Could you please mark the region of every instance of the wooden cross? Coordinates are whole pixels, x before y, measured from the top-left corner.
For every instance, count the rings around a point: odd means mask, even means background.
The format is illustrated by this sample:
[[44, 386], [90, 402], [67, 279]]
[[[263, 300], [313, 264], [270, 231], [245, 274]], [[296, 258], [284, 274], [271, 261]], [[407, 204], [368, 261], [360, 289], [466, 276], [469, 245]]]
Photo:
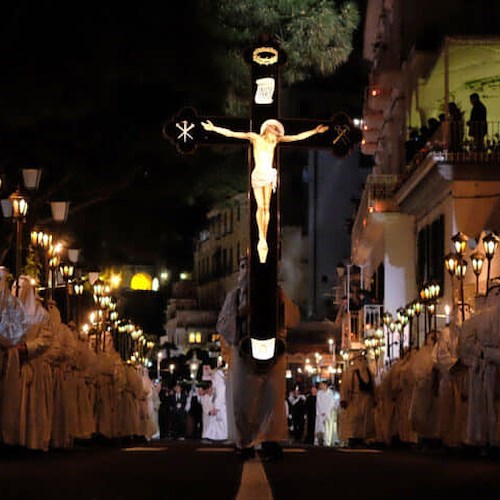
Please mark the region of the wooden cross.
[[[331, 120], [319, 121], [279, 118], [279, 69], [285, 58], [283, 51], [273, 44], [262, 44], [252, 48], [246, 55], [247, 62], [251, 65], [252, 91], [251, 119], [220, 117], [200, 117], [194, 108], [185, 108], [164, 125], [164, 136], [174, 143], [180, 153], [191, 153], [199, 146], [208, 146], [218, 144], [240, 144], [249, 147], [248, 164], [248, 187], [250, 203], [249, 232], [249, 281], [248, 298], [249, 302], [248, 335], [242, 342], [257, 363], [267, 364], [275, 359], [284, 349], [284, 345], [280, 345], [277, 335], [282, 321], [279, 305], [278, 274], [280, 232], [279, 221], [279, 146], [289, 146], [315, 148], [329, 148], [336, 157], [346, 157], [361, 139], [361, 131], [354, 126], [349, 116], [344, 113], [337, 113]], [[280, 142], [278, 147], [274, 150], [273, 165], [277, 172], [277, 189], [270, 197], [269, 220], [266, 237], [267, 251], [259, 254], [261, 241], [257, 219], [257, 202], [251, 186], [251, 176], [255, 166], [251, 142], [221, 135], [221, 129], [240, 132], [260, 134], [262, 123], [277, 120], [283, 125], [286, 136], [298, 136], [306, 130], [313, 130], [319, 123], [329, 127], [326, 132], [312, 134], [299, 142]], [[215, 130], [206, 124], [213, 122]]]

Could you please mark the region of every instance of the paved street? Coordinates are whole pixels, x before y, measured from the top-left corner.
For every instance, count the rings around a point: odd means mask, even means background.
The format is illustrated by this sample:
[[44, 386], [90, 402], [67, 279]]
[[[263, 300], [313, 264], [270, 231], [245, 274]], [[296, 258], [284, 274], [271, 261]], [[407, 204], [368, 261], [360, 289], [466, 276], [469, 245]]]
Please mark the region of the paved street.
[[320, 495], [329, 498], [369, 499], [418, 498], [423, 496], [437, 498], [500, 498], [500, 459], [496, 457], [482, 457], [441, 451], [348, 449], [324, 449], [295, 446], [286, 447], [284, 459], [276, 463], [262, 463], [259, 458], [243, 464], [236, 459], [230, 447], [204, 444], [199, 442], [158, 441], [145, 445], [80, 447], [70, 451], [38, 453], [21, 450], [1, 450], [0, 455], [1, 499], [63, 498], [78, 499], [236, 499], [302, 499]]

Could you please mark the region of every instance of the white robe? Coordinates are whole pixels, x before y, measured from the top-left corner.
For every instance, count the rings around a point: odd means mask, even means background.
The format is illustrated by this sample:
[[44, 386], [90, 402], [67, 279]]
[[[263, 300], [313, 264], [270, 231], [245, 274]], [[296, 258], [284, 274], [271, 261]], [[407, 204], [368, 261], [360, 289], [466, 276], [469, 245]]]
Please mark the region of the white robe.
[[221, 369], [216, 369], [212, 375], [212, 385], [214, 394], [213, 401], [213, 411], [215, 414], [215, 418], [212, 422], [211, 435], [210, 439], [217, 440], [224, 440], [228, 439], [227, 409], [226, 406], [226, 385], [224, 373]]
[[201, 396], [200, 401], [202, 408], [202, 439], [211, 439], [212, 433], [213, 423], [216, 417], [212, 414], [213, 410], [213, 394], [206, 393]]
[[19, 436], [18, 444], [33, 449], [48, 450], [51, 436], [53, 413], [53, 380], [49, 357], [49, 353], [54, 343], [53, 332], [49, 324], [47, 311], [41, 306], [34, 288], [28, 279], [21, 277], [19, 281], [20, 286], [19, 297], [25, 311], [28, 327], [25, 337], [27, 352], [27, 361], [22, 366], [20, 371], [21, 385], [21, 406], [18, 415], [19, 420], [16, 424], [18, 428]]
[[333, 391], [329, 389], [323, 390], [319, 389], [317, 393], [316, 402], [315, 440], [315, 444], [330, 446], [333, 432], [333, 421], [334, 417], [333, 412], [336, 406], [336, 404]]

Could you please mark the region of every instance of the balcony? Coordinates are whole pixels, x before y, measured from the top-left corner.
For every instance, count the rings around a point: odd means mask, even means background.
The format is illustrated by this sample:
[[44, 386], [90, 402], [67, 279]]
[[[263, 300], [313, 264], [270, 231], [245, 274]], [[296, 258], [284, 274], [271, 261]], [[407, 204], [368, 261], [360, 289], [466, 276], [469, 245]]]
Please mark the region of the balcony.
[[[407, 140], [407, 157], [409, 161], [407, 167], [407, 173], [411, 173], [426, 160], [430, 158], [435, 161], [465, 164], [471, 163], [478, 164], [489, 164], [496, 165], [500, 164], [500, 122], [487, 122], [487, 131], [482, 145], [478, 145], [468, 134], [468, 127], [464, 125], [456, 128], [453, 123], [444, 122], [433, 135], [428, 138], [421, 138], [411, 142]], [[412, 146], [416, 151], [411, 150], [412, 142], [416, 142]]]
[[397, 211], [397, 205], [394, 200], [393, 195], [394, 190], [398, 182], [398, 176], [393, 174], [371, 174], [367, 176], [365, 188], [361, 200], [352, 233], [353, 242], [360, 240], [368, 224], [368, 218], [371, 213], [392, 212]]
[[382, 324], [383, 305], [378, 304], [364, 306], [358, 310], [352, 310], [348, 312], [345, 310], [341, 310], [342, 332], [342, 349], [355, 349], [362, 348], [365, 338], [373, 334], [376, 328]]

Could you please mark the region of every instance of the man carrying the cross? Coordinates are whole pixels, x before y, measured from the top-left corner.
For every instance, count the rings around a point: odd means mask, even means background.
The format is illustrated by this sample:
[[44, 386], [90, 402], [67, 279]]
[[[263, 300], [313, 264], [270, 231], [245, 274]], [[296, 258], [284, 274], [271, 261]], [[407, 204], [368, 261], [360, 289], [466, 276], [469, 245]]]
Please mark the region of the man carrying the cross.
[[260, 263], [266, 263], [268, 250], [267, 237], [267, 230], [270, 218], [270, 202], [272, 192], [276, 189], [277, 179], [277, 170], [273, 166], [274, 152], [278, 143], [283, 142], [292, 142], [306, 139], [316, 134], [326, 132], [329, 127], [324, 125], [318, 125], [316, 128], [293, 135], [286, 135], [282, 123], [274, 119], [268, 119], [262, 123], [259, 134], [252, 132], [237, 132], [229, 129], [216, 126], [209, 120], [201, 123], [205, 131], [212, 131], [227, 137], [249, 140], [253, 147], [254, 168], [251, 174], [251, 184], [257, 206], [256, 215], [259, 237], [257, 248]]

